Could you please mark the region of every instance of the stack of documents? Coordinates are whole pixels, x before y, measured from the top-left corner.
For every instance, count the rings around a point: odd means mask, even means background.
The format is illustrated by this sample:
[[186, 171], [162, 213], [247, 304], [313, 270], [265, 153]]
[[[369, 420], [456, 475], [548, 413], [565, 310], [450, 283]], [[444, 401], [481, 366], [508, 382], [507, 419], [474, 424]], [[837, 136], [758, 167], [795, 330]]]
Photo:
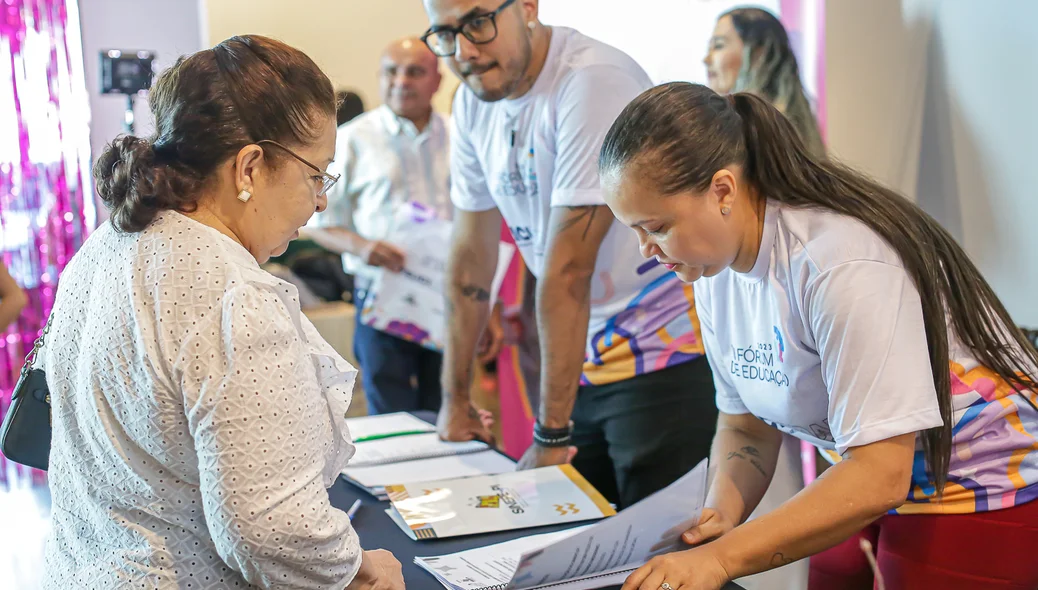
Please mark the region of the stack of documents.
[[548, 588], [555, 590], [580, 590], [621, 584], [629, 574], [654, 556], [684, 548], [679, 536], [698, 521], [705, 501], [707, 485], [707, 462], [703, 461], [693, 470], [673, 484], [610, 518], [590, 526], [530, 537], [438, 557], [415, 557], [415, 563], [430, 573], [447, 588], [453, 590], [530, 590]]
[[348, 419], [347, 424], [355, 443], [356, 453], [342, 473], [346, 480], [382, 500], [388, 499], [385, 490], [386, 485], [408, 483], [439, 479], [503, 473], [516, 470], [514, 461], [495, 451], [481, 441], [447, 442], [440, 440], [433, 426], [407, 413], [383, 415]]
[[614, 515], [615, 511], [605, 498], [569, 464], [495, 475], [387, 486], [386, 491], [392, 503], [390, 515], [412, 539], [423, 540], [592, 520]]
[[353, 442], [363, 442], [404, 435], [435, 432], [435, 426], [406, 412], [398, 412], [396, 413], [350, 418], [346, 421]]

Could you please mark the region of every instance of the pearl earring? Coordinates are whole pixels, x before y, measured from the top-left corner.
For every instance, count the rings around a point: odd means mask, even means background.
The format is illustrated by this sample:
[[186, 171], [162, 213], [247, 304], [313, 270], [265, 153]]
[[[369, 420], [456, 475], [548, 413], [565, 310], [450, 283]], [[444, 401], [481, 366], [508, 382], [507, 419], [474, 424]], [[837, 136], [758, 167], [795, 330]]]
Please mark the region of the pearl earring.
[[722, 206], [721, 211], [722, 215], [729, 215], [731, 212], [731, 208], [728, 206]]
[[248, 201], [252, 196], [251, 192], [245, 189], [243, 189], [238, 193], [237, 198], [238, 200], [244, 203]]
[[536, 21], [530, 21], [527, 26], [532, 32], [536, 27]]

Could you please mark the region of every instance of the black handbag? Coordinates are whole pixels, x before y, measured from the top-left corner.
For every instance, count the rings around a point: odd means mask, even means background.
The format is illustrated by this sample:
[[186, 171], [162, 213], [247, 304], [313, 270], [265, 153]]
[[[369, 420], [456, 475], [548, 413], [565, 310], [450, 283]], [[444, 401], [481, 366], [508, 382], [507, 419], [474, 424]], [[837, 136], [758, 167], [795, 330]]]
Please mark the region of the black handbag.
[[0, 451], [10, 460], [23, 465], [46, 471], [48, 467], [49, 455], [51, 444], [51, 400], [44, 370], [32, 367], [51, 325], [51, 318], [48, 318], [47, 324], [25, 360], [19, 380], [12, 394], [12, 401], [0, 430]]

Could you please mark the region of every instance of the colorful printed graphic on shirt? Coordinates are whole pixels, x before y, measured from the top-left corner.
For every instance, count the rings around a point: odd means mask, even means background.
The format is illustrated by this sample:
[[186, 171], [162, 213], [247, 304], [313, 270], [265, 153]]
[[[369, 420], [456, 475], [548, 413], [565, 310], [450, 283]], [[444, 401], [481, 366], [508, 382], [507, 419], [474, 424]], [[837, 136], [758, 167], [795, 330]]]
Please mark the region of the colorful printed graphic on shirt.
[[779, 327], [777, 325], [773, 327], [776, 338], [777, 344], [778, 358], [779, 362], [784, 362], [784, 344], [782, 335]]
[[955, 425], [953, 429], [953, 447], [948, 480], [940, 504], [936, 499], [936, 490], [926, 472], [922, 450], [916, 452], [912, 486], [906, 503], [895, 512], [901, 514], [934, 513], [969, 513], [1007, 508], [1038, 499], [1038, 391], [1017, 391], [989, 369], [978, 366], [967, 371], [961, 364], [950, 362]]
[[[604, 326], [590, 337], [588, 357], [585, 362], [581, 384], [598, 385], [615, 382], [692, 360], [704, 354], [698, 319], [696, 316], [692, 286], [681, 282], [674, 273], [666, 273], [649, 283], [629, 301], [625, 309], [607, 320]], [[654, 258], [640, 266], [637, 273], [644, 274], [660, 265]], [[611, 298], [610, 282], [607, 277], [603, 282], [606, 286], [605, 299]]]
[[524, 151], [516, 151], [515, 160], [508, 171], [502, 170], [498, 176], [494, 192], [498, 197], [538, 197], [539, 189], [534, 147], [531, 147]]

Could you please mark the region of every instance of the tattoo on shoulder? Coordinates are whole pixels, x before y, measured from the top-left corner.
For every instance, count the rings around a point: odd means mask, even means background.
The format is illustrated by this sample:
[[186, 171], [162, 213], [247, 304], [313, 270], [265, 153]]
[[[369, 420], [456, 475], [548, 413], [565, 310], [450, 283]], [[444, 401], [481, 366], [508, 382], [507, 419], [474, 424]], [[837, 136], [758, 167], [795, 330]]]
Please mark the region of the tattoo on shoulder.
[[777, 552], [772, 556], [771, 561], [771, 565], [775, 567], [780, 567], [792, 563], [796, 560], [786, 557], [782, 552]]
[[464, 297], [481, 302], [490, 300], [490, 293], [485, 289], [477, 285], [468, 284], [460, 286], [461, 293]]
[[580, 206], [578, 207], [566, 207], [570, 213], [558, 226], [558, 232], [561, 233], [575, 227], [583, 227], [581, 240], [586, 239], [599, 206]]

